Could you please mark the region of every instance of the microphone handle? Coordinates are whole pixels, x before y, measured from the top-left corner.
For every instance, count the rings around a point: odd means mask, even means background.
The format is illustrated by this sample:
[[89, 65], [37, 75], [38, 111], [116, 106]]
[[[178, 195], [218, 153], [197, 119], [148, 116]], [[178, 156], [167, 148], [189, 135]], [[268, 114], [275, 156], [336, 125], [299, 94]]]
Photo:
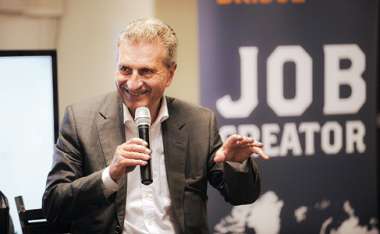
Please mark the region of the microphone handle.
[[[152, 177], [151, 164], [151, 159], [149, 159], [148, 161], [147, 159], [147, 164], [144, 166], [140, 166], [141, 179], [141, 183], [145, 185], [148, 185], [152, 183], [153, 181]], [[148, 146], [146, 147], [150, 148], [149, 135], [149, 126], [147, 125], [143, 125], [138, 127], [138, 131], [139, 137], [140, 138], [144, 140], [148, 143]]]

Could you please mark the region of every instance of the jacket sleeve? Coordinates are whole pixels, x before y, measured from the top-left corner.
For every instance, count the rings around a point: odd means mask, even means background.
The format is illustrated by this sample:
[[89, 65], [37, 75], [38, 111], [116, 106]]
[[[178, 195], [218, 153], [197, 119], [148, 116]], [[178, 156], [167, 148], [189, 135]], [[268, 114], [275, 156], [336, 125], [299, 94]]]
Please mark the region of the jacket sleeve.
[[85, 176], [83, 171], [84, 163], [84, 155], [76, 129], [75, 118], [73, 112], [72, 107], [68, 107], [65, 112], [64, 118], [60, 130], [58, 139], [54, 151], [52, 168], [48, 175], [47, 180], [46, 189], [43, 196], [42, 208], [49, 222], [59, 224], [70, 223], [71, 221], [90, 213], [97, 209], [107, 202], [103, 190], [103, 183], [101, 177], [101, 170]]
[[258, 167], [254, 160], [250, 158], [242, 163], [229, 162], [219, 163], [214, 163], [214, 157], [217, 150], [222, 146], [222, 142], [218, 130], [214, 113], [210, 120], [210, 150], [209, 148], [210, 155], [208, 161], [208, 177], [209, 183], [219, 191], [226, 201], [233, 205], [240, 205], [252, 203], [259, 197], [261, 186], [260, 177]]

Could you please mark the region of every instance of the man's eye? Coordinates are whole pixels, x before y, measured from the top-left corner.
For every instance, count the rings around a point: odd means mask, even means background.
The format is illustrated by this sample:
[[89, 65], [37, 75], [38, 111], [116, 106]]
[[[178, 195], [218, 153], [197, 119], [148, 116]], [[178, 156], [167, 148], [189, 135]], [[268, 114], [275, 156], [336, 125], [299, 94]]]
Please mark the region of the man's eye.
[[130, 75], [132, 73], [132, 69], [129, 68], [125, 66], [120, 66], [119, 69], [120, 73], [127, 75]]

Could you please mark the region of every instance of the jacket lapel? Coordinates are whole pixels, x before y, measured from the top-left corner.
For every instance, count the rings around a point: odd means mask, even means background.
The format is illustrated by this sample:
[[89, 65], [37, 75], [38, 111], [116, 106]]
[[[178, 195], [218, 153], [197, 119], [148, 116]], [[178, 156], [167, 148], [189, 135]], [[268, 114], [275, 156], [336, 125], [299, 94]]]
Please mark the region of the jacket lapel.
[[168, 98], [168, 103], [169, 117], [162, 125], [163, 140], [164, 146], [165, 162], [168, 184], [175, 218], [184, 233], [184, 206], [183, 208], [184, 200], [185, 176], [185, 162], [187, 138], [188, 137], [184, 128], [185, 124], [184, 120], [178, 114], [174, 105], [173, 104], [174, 100]]
[[[123, 121], [123, 115], [122, 102], [117, 93], [113, 93], [108, 96], [99, 111], [99, 115], [97, 119], [97, 126], [99, 137], [100, 144], [104, 154], [107, 167], [111, 163], [116, 147], [124, 142], [125, 142], [125, 131]], [[120, 225], [123, 226], [124, 219], [125, 213], [126, 191], [126, 176], [122, 176], [121, 187], [116, 194], [115, 200], [115, 204], [117, 212], [117, 217]]]

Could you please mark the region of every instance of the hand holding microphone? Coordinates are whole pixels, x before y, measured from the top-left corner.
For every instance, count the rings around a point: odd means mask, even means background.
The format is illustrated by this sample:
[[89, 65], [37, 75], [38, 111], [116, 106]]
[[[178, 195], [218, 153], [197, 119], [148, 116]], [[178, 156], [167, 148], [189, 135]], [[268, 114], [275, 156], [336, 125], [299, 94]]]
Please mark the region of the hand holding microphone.
[[136, 166], [140, 166], [142, 183], [147, 185], [152, 183], [151, 169], [150, 162], [150, 157], [151, 151], [149, 148], [149, 129], [151, 120], [150, 119], [149, 109], [145, 107], [138, 107], [135, 112], [135, 121], [138, 128], [139, 134], [139, 138], [133, 138], [120, 145], [116, 148], [114, 156], [109, 168], [110, 175], [113, 180], [117, 182], [127, 171], [132, 170]]

